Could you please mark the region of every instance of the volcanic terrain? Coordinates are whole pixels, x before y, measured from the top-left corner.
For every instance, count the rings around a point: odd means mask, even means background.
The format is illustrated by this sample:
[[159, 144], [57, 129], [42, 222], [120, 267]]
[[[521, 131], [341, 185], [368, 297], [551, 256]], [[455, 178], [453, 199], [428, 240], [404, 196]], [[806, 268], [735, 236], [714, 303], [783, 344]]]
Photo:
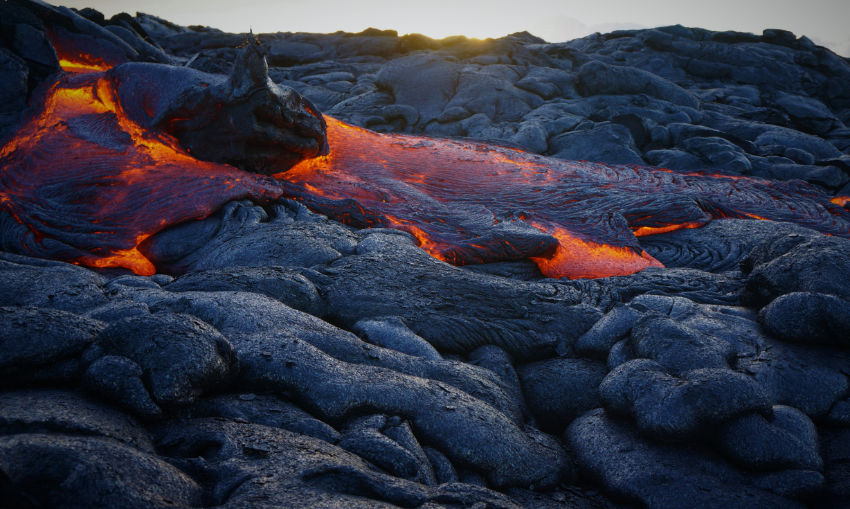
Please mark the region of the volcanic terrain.
[[552, 45], [525, 32], [486, 41], [455, 37], [440, 40], [373, 29], [356, 34], [230, 34], [203, 27], [182, 27], [147, 14], [113, 16], [14, 0], [0, 5], [0, 507], [847, 507], [850, 495], [850, 61], [784, 30], [767, 30], [761, 35], [675, 26], [615, 32]]

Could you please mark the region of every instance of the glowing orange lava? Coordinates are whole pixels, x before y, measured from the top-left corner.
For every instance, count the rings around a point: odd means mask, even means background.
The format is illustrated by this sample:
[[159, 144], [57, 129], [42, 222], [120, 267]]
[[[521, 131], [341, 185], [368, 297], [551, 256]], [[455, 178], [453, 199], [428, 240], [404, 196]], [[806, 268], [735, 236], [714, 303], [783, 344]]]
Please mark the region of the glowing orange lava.
[[670, 225], [653, 227], [644, 226], [634, 229], [633, 232], [636, 237], [646, 236], [671, 232], [683, 229], [696, 228], [703, 226], [704, 223], [693, 222], [689, 223], [675, 224]]
[[330, 154], [302, 162], [273, 178], [243, 172], [228, 165], [199, 161], [187, 153], [172, 136], [148, 130], [130, 119], [117, 99], [115, 75], [101, 70], [112, 66], [110, 58], [89, 56], [74, 49], [73, 42], [58, 54], [68, 74], [40, 94], [43, 106], [0, 151], [0, 208], [21, 226], [15, 229], [21, 252], [99, 267], [123, 267], [147, 276], [156, 269], [138, 248], [145, 239], [171, 225], [208, 216], [228, 201], [246, 198], [261, 202], [287, 196], [303, 201], [309, 208], [356, 227], [381, 226], [409, 231], [432, 256], [457, 265], [523, 259], [533, 259], [545, 276], [574, 278], [624, 275], [661, 264], [642, 249], [636, 237], [701, 226], [715, 218], [740, 218], [791, 221], [831, 234], [850, 236], [850, 212], [844, 209], [848, 197], [830, 199], [815, 188], [799, 182], [783, 182], [561, 160], [481, 143], [410, 136], [378, 134], [326, 116]]
[[61, 67], [65, 72], [72, 73], [99, 72], [108, 70], [110, 67], [103, 63], [92, 63], [88, 62], [71, 60], [63, 58], [59, 62]]
[[60, 27], [55, 27], [47, 31], [49, 37], [59, 60], [60, 67], [68, 73], [104, 72], [126, 61], [124, 57], [116, 52], [101, 51], [97, 54], [91, 51], [91, 41], [87, 38], [77, 36]]
[[266, 201], [280, 197], [281, 189], [273, 179], [244, 172], [227, 165], [199, 161], [181, 149], [174, 138], [162, 133], [148, 131], [127, 118], [117, 101], [110, 75], [102, 73], [65, 76], [43, 93], [43, 110], [27, 122], [12, 140], [0, 149], [0, 206], [26, 228], [22, 233], [23, 252], [39, 256], [59, 258], [94, 267], [123, 267], [142, 275], [155, 274], [155, 266], [137, 249], [141, 242], [166, 227], [187, 220], [204, 218], [228, 201], [245, 198]]
[[566, 277], [571, 279], [593, 277], [597, 278], [630, 274], [644, 269], [648, 267], [664, 267], [663, 264], [647, 253], [639, 252], [627, 247], [620, 247], [597, 243], [578, 238], [563, 228], [555, 227], [551, 233], [559, 242], [553, 255], [546, 257], [530, 257], [536, 263], [544, 275], [555, 278]]
[[[287, 195], [301, 199], [309, 208], [356, 227], [381, 226], [402, 229], [414, 235], [422, 247], [437, 258], [456, 264], [481, 263], [530, 257], [547, 277], [600, 277], [629, 274], [650, 266], [662, 265], [640, 248], [637, 237], [702, 226], [714, 218], [733, 218], [790, 220], [833, 234], [850, 235], [850, 217], [810, 186], [732, 176], [674, 172], [633, 166], [619, 166], [552, 159], [512, 149], [461, 141], [374, 133], [326, 116], [330, 154], [302, 162], [287, 172], [274, 175], [285, 182]], [[558, 240], [554, 250], [533, 233], [543, 233]]]
[[830, 201], [835, 204], [841, 207], [847, 207], [850, 202], [850, 196], [839, 196], [832, 198]]

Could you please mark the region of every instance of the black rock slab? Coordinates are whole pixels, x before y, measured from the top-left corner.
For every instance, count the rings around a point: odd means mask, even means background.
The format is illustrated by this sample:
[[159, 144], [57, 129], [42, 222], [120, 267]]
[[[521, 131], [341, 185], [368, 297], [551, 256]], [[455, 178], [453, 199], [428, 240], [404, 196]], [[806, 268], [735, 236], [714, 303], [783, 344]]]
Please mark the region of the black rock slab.
[[147, 453], [153, 453], [153, 445], [147, 432], [132, 418], [108, 406], [72, 391], [49, 390], [25, 390], [0, 393], [0, 435], [13, 435], [23, 433], [50, 433], [111, 438]]
[[201, 505], [202, 489], [188, 476], [164, 460], [110, 438], [98, 437], [81, 437], [53, 434], [30, 433], [0, 437], [0, 468], [19, 491], [38, 504], [50, 507], [77, 507], [81, 504], [91, 507], [158, 508]]
[[758, 486], [755, 480], [732, 467], [706, 449], [690, 446], [677, 446], [649, 441], [641, 436], [632, 428], [612, 418], [599, 408], [575, 420], [565, 433], [565, 438], [575, 450], [579, 468], [602, 484], [607, 494], [629, 501], [639, 503], [650, 508], [711, 508], [715, 507], [744, 508], [759, 506], [802, 508], [802, 504], [779, 496]]
[[[102, 322], [64, 311], [31, 307], [0, 307], [0, 379], [25, 379], [32, 377], [40, 378], [38, 371], [47, 369], [46, 379], [54, 378], [50, 374], [50, 369], [68, 360], [72, 363], [66, 375], [72, 377], [76, 374], [73, 364], [86, 348], [93, 343], [105, 326]], [[59, 380], [66, 378], [59, 375]]]
[[601, 315], [594, 307], [578, 304], [574, 290], [556, 283], [515, 281], [487, 275], [475, 274], [438, 261], [417, 247], [405, 236], [382, 234], [385, 240], [394, 244], [392, 249], [365, 246], [368, 237], [358, 246], [358, 254], [340, 259], [320, 271], [329, 277], [327, 282], [320, 285], [328, 304], [328, 317], [342, 324], [351, 325], [362, 319], [385, 316], [400, 316], [410, 329], [441, 351], [456, 352], [469, 352], [482, 345], [495, 344], [520, 359], [553, 353], [557, 340], [564, 338], [576, 338], [586, 331]]
[[192, 316], [170, 313], [159, 313], [129, 317], [114, 323], [104, 330], [98, 340], [98, 345], [105, 353], [125, 357], [133, 361], [141, 367], [152, 397], [157, 404], [176, 406], [189, 404], [202, 393], [215, 386], [226, 382], [231, 373], [237, 371], [236, 355], [230, 342], [211, 326]]

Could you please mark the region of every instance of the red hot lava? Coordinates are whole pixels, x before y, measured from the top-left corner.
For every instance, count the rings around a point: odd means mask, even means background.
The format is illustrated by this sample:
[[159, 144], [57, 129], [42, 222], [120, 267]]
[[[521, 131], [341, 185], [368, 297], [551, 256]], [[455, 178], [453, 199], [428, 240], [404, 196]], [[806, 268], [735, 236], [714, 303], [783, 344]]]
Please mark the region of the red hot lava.
[[[418, 238], [422, 247], [438, 258], [455, 264], [478, 263], [530, 257], [547, 277], [600, 277], [629, 274], [660, 263], [642, 250], [635, 237], [700, 226], [715, 218], [752, 218], [794, 222], [831, 234], [850, 236], [850, 214], [813, 187], [804, 184], [714, 175], [683, 174], [641, 167], [558, 160], [511, 149], [478, 143], [407, 136], [377, 134], [327, 117], [330, 155], [304, 161], [277, 177], [285, 181], [286, 194], [302, 200], [308, 207], [355, 226], [384, 226], [406, 230]], [[541, 239], [541, 232], [558, 243]]]
[[639, 167], [563, 161], [485, 144], [407, 136], [377, 134], [327, 117], [330, 154], [303, 162], [274, 179], [248, 173], [227, 165], [198, 161], [181, 148], [173, 137], [145, 129], [128, 118], [118, 100], [112, 74], [94, 71], [109, 65], [87, 58], [61, 57], [69, 72], [42, 94], [43, 106], [0, 151], [0, 207], [16, 224], [2, 224], [2, 247], [37, 256], [62, 259], [97, 267], [124, 267], [138, 274], [153, 274], [155, 267], [137, 248], [143, 240], [168, 226], [209, 215], [229, 200], [247, 198], [262, 202], [286, 195], [303, 201], [310, 208], [357, 227], [382, 226], [407, 230], [433, 255], [454, 265], [531, 258], [548, 277], [600, 277], [629, 274], [659, 263], [641, 249], [635, 237], [702, 225], [714, 218], [730, 217], [791, 221], [831, 234], [850, 236], [850, 214], [819, 191], [805, 184], [680, 173]]
[[3, 235], [16, 237], [20, 245], [11, 247], [8, 238], [4, 239], [4, 247], [35, 256], [63, 259], [95, 267], [123, 267], [142, 275], [154, 274], [155, 267], [137, 248], [146, 238], [168, 226], [187, 220], [204, 218], [230, 200], [249, 198], [260, 201], [280, 197], [280, 186], [272, 179], [244, 172], [227, 165], [199, 161], [188, 154], [170, 136], [146, 130], [129, 120], [116, 100], [115, 85], [106, 73], [87, 73], [62, 77], [44, 93], [42, 109], [0, 151], [0, 206], [21, 224], [16, 235], [4, 230]]

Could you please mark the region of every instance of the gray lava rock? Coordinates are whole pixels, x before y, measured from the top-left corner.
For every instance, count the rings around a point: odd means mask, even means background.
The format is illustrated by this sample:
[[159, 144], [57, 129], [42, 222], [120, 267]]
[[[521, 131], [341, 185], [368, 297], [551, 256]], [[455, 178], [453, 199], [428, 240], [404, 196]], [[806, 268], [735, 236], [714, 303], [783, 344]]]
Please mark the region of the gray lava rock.
[[605, 123], [588, 130], [578, 130], [559, 135], [549, 142], [549, 149], [553, 156], [563, 159], [573, 160], [599, 161], [614, 164], [645, 164], [636, 147], [628, 129], [620, 124]]
[[161, 508], [180, 506], [196, 506], [202, 504], [202, 490], [190, 477], [165, 461], [113, 439], [101, 437], [77, 437], [64, 435], [31, 433], [0, 437], [0, 467], [16, 489], [26, 494], [29, 499], [48, 507], [78, 507], [81, 503], [90, 507]]
[[[618, 305], [606, 314], [575, 342], [574, 349], [580, 354], [600, 358], [606, 358], [611, 348], [618, 341], [628, 335], [640, 315], [640, 314], [628, 306]], [[569, 346], [560, 342], [558, 353], [565, 354]]]
[[680, 171], [686, 171], [701, 167], [705, 164], [700, 158], [686, 151], [677, 149], [658, 149], [648, 151], [643, 155], [646, 162], [653, 166]]
[[442, 359], [441, 355], [425, 340], [411, 331], [400, 318], [390, 316], [390, 318], [370, 320], [361, 320], [352, 325], [352, 330], [365, 340], [373, 344], [418, 357], [429, 359]]
[[745, 151], [735, 144], [723, 138], [712, 136], [710, 137], [691, 137], [683, 142], [682, 147], [685, 151], [699, 157], [704, 163], [697, 167], [701, 168], [720, 169], [737, 174], [750, 174], [753, 165], [746, 156]]
[[4, 48], [0, 48], [0, 106], [0, 140], [5, 140], [14, 130], [27, 103], [28, 91], [28, 68], [22, 59], [10, 51]]
[[713, 455], [710, 451], [694, 446], [680, 446], [650, 441], [625, 424], [613, 419], [599, 408], [575, 420], [565, 433], [565, 438], [576, 453], [579, 468], [596, 480], [612, 495], [653, 508], [712, 508], [720, 506], [730, 508], [747, 508], [755, 506], [799, 508], [803, 505], [754, 485], [753, 479]]
[[666, 369], [669, 373], [677, 375], [691, 370], [705, 368], [729, 368], [729, 361], [733, 359], [735, 353], [731, 344], [720, 339], [701, 333], [667, 317], [650, 315], [639, 318], [631, 332], [631, 343], [637, 357], [653, 359]]
[[555, 358], [519, 366], [517, 370], [529, 408], [543, 429], [560, 433], [572, 420], [590, 410], [600, 406], [598, 387], [608, 372], [607, 366], [600, 362], [582, 359]]
[[805, 414], [794, 408], [785, 406], [774, 406], [770, 419], [756, 413], [747, 414], [734, 419], [720, 428], [717, 439], [723, 453], [742, 467], [760, 470], [798, 469], [807, 470], [822, 470], [823, 464], [818, 451], [818, 436], [814, 425]]
[[806, 292], [793, 292], [778, 297], [763, 309], [760, 314], [760, 319], [768, 333], [782, 340], [806, 344], [821, 344], [850, 349], [850, 302], [832, 295]]
[[775, 403], [795, 407], [814, 419], [825, 417], [836, 402], [844, 397], [850, 389], [850, 383], [845, 373], [850, 357], [845, 351], [830, 349], [816, 349], [775, 341], [767, 341], [754, 352], [738, 359], [738, 368], [752, 375], [764, 389]]
[[303, 268], [326, 264], [354, 251], [357, 237], [350, 228], [310, 212], [304, 207], [293, 202], [284, 202], [273, 209], [273, 219], [261, 206], [245, 201], [228, 203], [215, 215], [203, 221], [183, 223], [152, 236], [141, 246], [141, 250], [160, 268], [177, 273], [235, 267], [256, 267], [279, 266], [286, 268]]
[[835, 158], [841, 155], [840, 151], [833, 145], [819, 137], [808, 134], [798, 132], [790, 129], [775, 128], [758, 135], [753, 142], [758, 146], [769, 146], [778, 145], [786, 148], [796, 148], [812, 154], [818, 160]]
[[634, 67], [614, 66], [598, 61], [592, 61], [583, 65], [579, 70], [577, 88], [584, 95], [608, 94], [613, 95], [634, 94], [643, 93], [673, 103], [697, 109], [699, 101], [690, 93], [674, 83], [655, 74]]
[[301, 64], [320, 60], [324, 55], [320, 46], [306, 42], [280, 40], [270, 42], [265, 46], [268, 59], [272, 65], [279, 66], [288, 66], [296, 64]]
[[429, 500], [435, 503], [466, 505], [481, 501], [499, 506], [516, 507], [506, 496], [481, 488], [452, 484], [430, 487], [415, 482], [393, 477], [377, 471], [358, 456], [326, 442], [314, 438], [260, 425], [209, 419], [196, 419], [185, 422], [173, 422], [160, 429], [157, 445], [173, 462], [195, 470], [201, 469], [211, 475], [211, 503], [225, 507], [244, 507], [260, 500], [265, 504], [281, 507], [320, 506], [334, 505], [359, 508], [426, 505]]
[[[255, 294], [224, 292], [188, 292], [181, 294], [162, 294], [151, 299], [158, 301], [153, 308], [192, 314], [215, 326], [231, 340], [241, 338], [262, 348], [262, 342], [305, 342], [332, 357], [351, 364], [355, 370], [358, 365], [376, 366], [413, 376], [441, 381], [473, 395], [518, 420], [520, 404], [502, 386], [501, 380], [489, 371], [459, 362], [422, 359], [368, 344], [356, 336], [309, 315], [297, 311], [267, 297]], [[231, 309], [240, 309], [242, 314], [234, 315]]]
[[414, 333], [425, 339], [440, 351], [465, 353], [487, 344], [495, 344], [519, 360], [552, 353], [558, 340], [566, 338], [571, 342], [585, 332], [601, 315], [597, 309], [586, 305], [576, 305], [578, 298], [573, 289], [556, 283], [515, 281], [493, 276], [472, 273], [440, 262], [402, 237], [395, 235], [399, 240], [392, 245], [392, 249], [377, 249], [342, 258], [321, 271], [329, 277], [320, 286], [328, 304], [328, 318], [348, 328], [359, 320], [398, 315]]
[[752, 411], [770, 412], [770, 401], [761, 387], [750, 377], [727, 369], [709, 368], [699, 369], [682, 373], [681, 378], [669, 375], [657, 362], [646, 359], [635, 359], [618, 366], [606, 376], [599, 388], [600, 396], [604, 405], [612, 414], [627, 415], [634, 418], [639, 430], [653, 436], [668, 440], [683, 439], [697, 436], [704, 431], [733, 417]]
[[153, 453], [153, 446], [147, 432], [131, 418], [107, 406], [84, 397], [75, 392], [56, 390], [24, 390], [0, 393], [0, 435], [13, 435], [23, 433], [52, 433], [74, 435], [97, 436], [113, 439], [140, 450], [149, 453]]
[[291, 432], [316, 438], [331, 443], [336, 443], [340, 438], [340, 434], [332, 427], [317, 419], [295, 405], [272, 395], [257, 395], [250, 393], [235, 395], [223, 395], [200, 399], [188, 409], [189, 416], [197, 418], [202, 417], [217, 417], [226, 418], [234, 421], [254, 423], [287, 430]]
[[419, 120], [419, 112], [414, 107], [403, 104], [395, 104], [385, 106], [381, 109], [381, 113], [387, 121], [391, 123], [396, 120], [400, 120], [403, 121], [403, 126], [413, 126]]
[[132, 316], [141, 315], [145, 315], [150, 313], [148, 306], [142, 303], [122, 300], [113, 300], [106, 304], [97, 307], [87, 312], [84, 316], [109, 323]]
[[724, 272], [736, 270], [740, 264], [755, 247], [770, 242], [778, 236], [792, 234], [814, 236], [813, 231], [791, 223], [783, 223], [734, 219], [713, 220], [700, 228], [687, 228], [668, 233], [641, 237], [640, 242], [643, 248], [667, 267], [690, 267], [711, 272]]
[[63, 262], [41, 260], [8, 253], [0, 253], [0, 285], [4, 290], [0, 295], [0, 306], [34, 306], [82, 313], [107, 302], [101, 286], [105, 281], [102, 277], [90, 270]]
[[390, 438], [403, 447], [412, 454], [417, 463], [417, 470], [415, 479], [419, 482], [430, 486], [437, 484], [436, 476], [427, 455], [418, 440], [415, 436], [408, 422], [395, 417], [388, 420], [388, 424], [383, 430], [383, 434]]
[[834, 295], [846, 300], [850, 298], [850, 287], [844, 283], [850, 280], [850, 239], [830, 236], [807, 236], [796, 234], [778, 237], [754, 249], [741, 265], [750, 272], [742, 298], [749, 304], [761, 306], [782, 295], [794, 292], [808, 292]]
[[523, 400], [522, 392], [518, 375], [513, 365], [513, 360], [508, 353], [498, 346], [492, 345], [485, 345], [476, 349], [469, 354], [468, 359], [469, 363], [489, 370], [496, 374], [504, 384], [506, 390], [511, 394], [519, 401]]
[[547, 100], [553, 99], [560, 96], [568, 95], [572, 90], [574, 82], [574, 75], [564, 70], [551, 67], [541, 67], [535, 66], [530, 68], [527, 74], [515, 83], [516, 87], [532, 92]]
[[[547, 437], [531, 430], [521, 429], [517, 422], [518, 404], [499, 388], [500, 380], [489, 371], [455, 362], [425, 360], [368, 345], [351, 334], [335, 328], [316, 318], [285, 307], [282, 303], [257, 294], [221, 292], [185, 292], [172, 296], [162, 295], [152, 309], [168, 309], [194, 314], [211, 323], [225, 334], [235, 347], [241, 368], [240, 380], [247, 388], [257, 391], [289, 391], [297, 402], [324, 420], [334, 421], [363, 410], [402, 416], [409, 420], [416, 434], [454, 460], [473, 465], [486, 473], [493, 485], [536, 484], [548, 485], [564, 476], [570, 476], [562, 450]], [[500, 445], [495, 448], [489, 439], [500, 435]], [[233, 314], [232, 309], [240, 309], [240, 315]]]
[[43, 369], [48, 369], [63, 361], [75, 359], [94, 341], [105, 325], [101, 322], [63, 311], [30, 307], [0, 307], [0, 376], [4, 379], [23, 377], [25, 379], [33, 373]]
[[82, 379], [82, 385], [87, 391], [123, 407], [128, 411], [138, 416], [146, 418], [159, 417], [162, 412], [159, 406], [152, 400], [143, 380], [144, 370], [136, 363], [126, 357], [107, 355], [96, 359], [86, 370]]
[[839, 507], [846, 502], [847, 498], [850, 494], [850, 428], [845, 427], [837, 429], [826, 429], [822, 437], [822, 445], [823, 457], [825, 465], [826, 489], [822, 496], [824, 505]]
[[167, 290], [172, 292], [193, 291], [246, 291], [265, 294], [294, 308], [319, 317], [323, 314], [323, 303], [313, 283], [297, 270], [276, 266], [264, 267], [232, 267], [225, 269], [214, 269], [194, 272], [181, 276], [167, 286]]
[[492, 121], [503, 121], [514, 122], [520, 120], [535, 108], [543, 104], [543, 100], [537, 95], [518, 88], [512, 84], [509, 77], [472, 71], [464, 71], [459, 74], [456, 92], [446, 106], [448, 108], [461, 107], [474, 114], [482, 114]]
[[190, 404], [200, 394], [227, 381], [230, 375], [238, 369], [233, 346], [214, 328], [192, 316], [167, 313], [159, 313], [150, 315], [130, 317], [117, 322], [105, 329], [98, 340], [98, 345], [108, 354], [123, 356], [129, 358], [141, 367], [153, 400], [159, 405], [169, 406]]
[[802, 130], [819, 135], [824, 135], [830, 131], [838, 119], [835, 116], [825, 104], [818, 99], [785, 92], [779, 92], [775, 99], [776, 104], [783, 110], [799, 125]]
[[397, 477], [408, 479], [414, 478], [419, 470], [416, 458], [408, 451], [396, 442], [375, 430], [365, 429], [345, 434], [338, 444], [341, 448], [345, 449], [378, 466], [387, 472]]
[[256, 45], [250, 41], [239, 54], [229, 78], [203, 73], [187, 67], [162, 66], [151, 64], [125, 64], [110, 70], [108, 74], [116, 81], [119, 98], [128, 116], [145, 126], [165, 131], [175, 136], [183, 147], [200, 159], [230, 164], [252, 172], [271, 174], [285, 171], [302, 159], [316, 156], [327, 151], [326, 126], [317, 109], [307, 100], [292, 89], [274, 84], [269, 77], [266, 61]]
[[458, 476], [452, 463], [441, 453], [437, 450], [429, 447], [424, 447], [424, 451], [428, 458], [432, 466], [435, 476], [436, 481], [440, 484], [449, 483], [453, 483], [458, 481]]
[[841, 401], [836, 402], [831, 409], [827, 418], [828, 423], [841, 426], [846, 426], [850, 425], [850, 397]]
[[390, 91], [395, 99], [396, 104], [412, 106], [419, 113], [419, 123], [423, 125], [438, 117], [454, 94], [457, 85], [458, 71], [456, 64], [437, 57], [425, 54], [416, 54], [393, 60], [382, 67], [376, 77], [376, 85]]

